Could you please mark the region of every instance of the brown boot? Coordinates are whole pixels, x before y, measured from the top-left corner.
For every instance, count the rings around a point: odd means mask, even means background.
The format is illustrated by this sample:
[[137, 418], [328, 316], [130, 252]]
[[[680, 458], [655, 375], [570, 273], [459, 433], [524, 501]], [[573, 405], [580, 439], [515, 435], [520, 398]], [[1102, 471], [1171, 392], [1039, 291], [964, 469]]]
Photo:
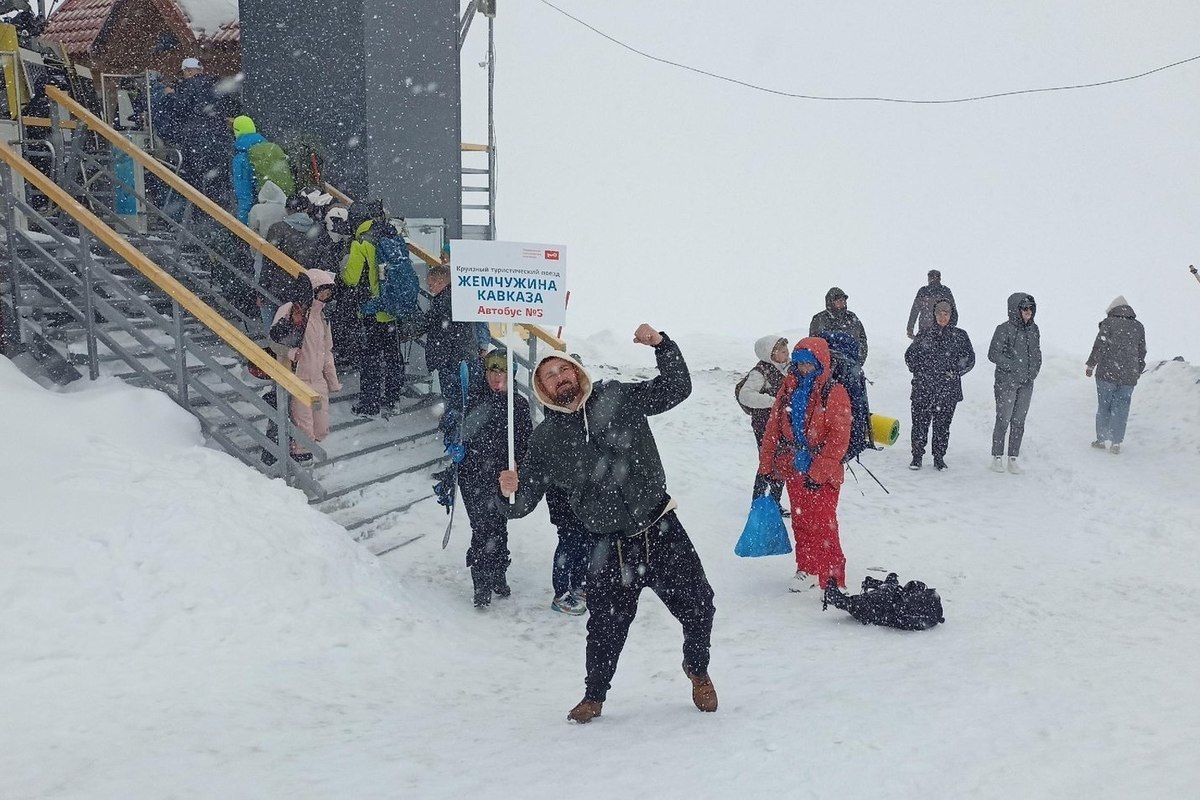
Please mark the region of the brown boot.
[[567, 715], [567, 720], [581, 724], [589, 723], [594, 718], [601, 716], [602, 702], [584, 699], [573, 708]]
[[715, 688], [708, 674], [698, 675], [689, 672], [685, 666], [683, 670], [692, 683], [692, 699], [697, 709], [703, 712], [716, 712], [718, 705], [718, 700]]

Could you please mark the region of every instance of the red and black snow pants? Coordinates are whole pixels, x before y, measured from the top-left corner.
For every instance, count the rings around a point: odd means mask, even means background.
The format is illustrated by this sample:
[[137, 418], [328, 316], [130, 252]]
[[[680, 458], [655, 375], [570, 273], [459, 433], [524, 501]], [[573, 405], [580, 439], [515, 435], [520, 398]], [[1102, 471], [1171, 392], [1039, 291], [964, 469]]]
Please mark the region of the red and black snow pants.
[[585, 700], [604, 701], [637, 608], [639, 596], [644, 587], [653, 590], [683, 627], [683, 667], [693, 674], [704, 675], [708, 671], [712, 625], [715, 612], [714, 595], [697, 553], [684, 528], [672, 510], [647, 530], [638, 533], [600, 538], [595, 547], [587, 582], [587, 603], [590, 611], [587, 626]]

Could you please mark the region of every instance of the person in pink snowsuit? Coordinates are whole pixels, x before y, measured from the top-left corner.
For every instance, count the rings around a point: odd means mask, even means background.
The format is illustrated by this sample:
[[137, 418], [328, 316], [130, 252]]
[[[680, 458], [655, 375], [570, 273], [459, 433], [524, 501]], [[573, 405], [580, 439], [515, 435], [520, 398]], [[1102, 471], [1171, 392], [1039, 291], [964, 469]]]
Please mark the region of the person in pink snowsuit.
[[[329, 395], [343, 388], [337, 376], [333, 357], [331, 329], [324, 315], [325, 304], [333, 298], [335, 289], [335, 277], [333, 273], [317, 269], [310, 269], [305, 272], [313, 288], [313, 302], [308, 312], [302, 341], [299, 347], [290, 349], [287, 354], [288, 361], [295, 364], [295, 374], [321, 396], [320, 408], [313, 408], [298, 402], [291, 403], [291, 416], [294, 424], [316, 442], [324, 441], [329, 431]], [[278, 322], [292, 313], [294, 302], [287, 302], [277, 310], [273, 323]], [[291, 446], [293, 453], [305, 452], [294, 440]]]

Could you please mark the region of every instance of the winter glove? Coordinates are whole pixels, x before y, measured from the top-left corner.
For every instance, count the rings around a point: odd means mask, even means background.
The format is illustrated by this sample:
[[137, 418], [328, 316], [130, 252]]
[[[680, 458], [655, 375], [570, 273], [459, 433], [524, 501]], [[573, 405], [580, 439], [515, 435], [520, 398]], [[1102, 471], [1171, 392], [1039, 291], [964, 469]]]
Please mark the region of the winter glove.
[[438, 483], [433, 486], [433, 490], [438, 504], [447, 508], [447, 514], [454, 502], [455, 496], [455, 485], [451, 470], [444, 470], [434, 475], [440, 478]]
[[1088, 366], [1085, 371], [1086, 377], [1092, 378], [1094, 374], [1094, 367]]
[[462, 462], [465, 457], [465, 447], [460, 443], [452, 443], [446, 446], [446, 452], [450, 457], [453, 464], [458, 464]]
[[805, 489], [809, 491], [818, 491], [822, 488], [823, 484], [817, 482], [805, 475], [804, 482]]

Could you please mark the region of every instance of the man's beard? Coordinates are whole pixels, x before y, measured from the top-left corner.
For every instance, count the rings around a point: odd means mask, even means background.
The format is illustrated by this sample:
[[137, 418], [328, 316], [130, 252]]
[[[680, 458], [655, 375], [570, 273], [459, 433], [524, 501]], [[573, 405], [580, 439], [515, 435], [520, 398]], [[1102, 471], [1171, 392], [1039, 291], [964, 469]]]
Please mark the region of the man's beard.
[[572, 404], [580, 394], [580, 389], [578, 385], [565, 385], [558, 388], [554, 397], [555, 403], [562, 406], [568, 406]]

